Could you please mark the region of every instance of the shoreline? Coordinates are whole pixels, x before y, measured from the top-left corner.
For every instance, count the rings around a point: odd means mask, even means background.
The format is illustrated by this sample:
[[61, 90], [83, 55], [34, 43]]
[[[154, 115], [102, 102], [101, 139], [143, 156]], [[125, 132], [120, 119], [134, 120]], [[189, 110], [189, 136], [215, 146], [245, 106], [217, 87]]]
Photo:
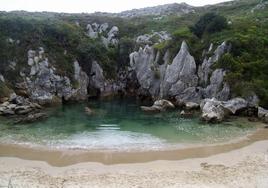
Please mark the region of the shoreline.
[[215, 155], [209, 157], [170, 161], [161, 160], [144, 163], [126, 164], [106, 165], [94, 162], [81, 163], [65, 167], [54, 167], [44, 162], [29, 160], [25, 160], [9, 157], [0, 157], [0, 187], [53, 187], [108, 187], [149, 187], [187, 187], [191, 188], [204, 187], [244, 187], [252, 188], [250, 187], [266, 188], [268, 181], [268, 140], [258, 141], [245, 147], [228, 152]]
[[244, 137], [228, 142], [216, 144], [201, 146], [177, 149], [158, 150], [146, 151], [136, 151], [132, 152], [126, 151], [100, 151], [76, 150], [55, 150], [43, 148], [34, 148], [17, 145], [7, 144], [0, 144], [0, 157], [14, 157], [27, 160], [43, 161], [47, 163], [52, 166], [59, 167], [69, 166], [80, 163], [89, 162], [94, 162], [101, 163], [105, 165], [124, 164], [143, 163], [161, 160], [175, 161], [179, 160], [183, 160], [191, 158], [201, 158], [208, 157], [219, 154], [228, 152], [246, 147], [256, 142], [264, 140], [268, 140], [268, 129], [259, 128], [255, 132], [248, 135]]

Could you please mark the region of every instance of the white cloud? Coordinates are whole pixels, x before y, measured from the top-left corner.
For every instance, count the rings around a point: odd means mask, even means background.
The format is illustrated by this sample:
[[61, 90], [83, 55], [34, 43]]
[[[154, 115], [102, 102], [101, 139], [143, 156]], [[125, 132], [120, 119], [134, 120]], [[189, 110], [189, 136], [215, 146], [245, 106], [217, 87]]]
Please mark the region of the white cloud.
[[118, 12], [132, 9], [137, 8], [141, 8], [150, 6], [154, 6], [164, 4], [178, 2], [176, 3], [185, 2], [191, 5], [198, 6], [209, 4], [213, 4], [225, 1], [228, 1], [226, 0], [183, 0], [126, 0], [0, 0], [0, 10], [10, 11], [13, 10], [41, 11], [65, 12], [72, 13], [79, 13], [83, 12], [90, 13], [98, 11], [105, 12]]

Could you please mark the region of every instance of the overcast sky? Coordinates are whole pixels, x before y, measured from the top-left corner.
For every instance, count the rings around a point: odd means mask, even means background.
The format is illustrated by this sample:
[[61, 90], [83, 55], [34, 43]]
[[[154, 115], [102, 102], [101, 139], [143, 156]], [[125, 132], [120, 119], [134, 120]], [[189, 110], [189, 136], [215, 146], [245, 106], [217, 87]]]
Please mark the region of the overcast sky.
[[0, 0], [0, 10], [10, 11], [15, 10], [39, 11], [63, 12], [72, 13], [82, 13], [80, 12], [90, 13], [99, 11], [104, 12], [118, 12], [131, 9], [138, 8], [144, 8], [144, 7], [160, 5], [164, 4], [178, 2], [176, 3], [185, 2], [191, 5], [198, 6], [217, 3], [227, 1], [229, 0]]

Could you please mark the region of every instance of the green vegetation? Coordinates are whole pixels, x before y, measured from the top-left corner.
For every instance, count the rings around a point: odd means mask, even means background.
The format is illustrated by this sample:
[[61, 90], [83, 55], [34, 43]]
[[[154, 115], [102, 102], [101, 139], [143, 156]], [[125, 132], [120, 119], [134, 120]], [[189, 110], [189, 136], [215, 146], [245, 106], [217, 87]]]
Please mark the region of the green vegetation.
[[212, 12], [208, 13], [207, 13], [202, 16], [194, 26], [190, 27], [192, 32], [198, 37], [200, 38], [205, 34], [209, 34], [221, 31], [226, 28], [227, 28], [227, 21], [225, 17], [218, 15]]
[[[261, 98], [261, 105], [268, 107], [268, 8], [251, 11], [260, 1], [258, 0], [238, 0], [236, 1], [211, 6], [196, 8], [196, 13], [191, 13], [181, 16], [171, 15], [162, 17], [156, 20], [154, 16], [148, 16], [136, 18], [122, 18], [83, 14], [32, 13], [22, 12], [0, 12], [0, 72], [8, 81], [13, 82], [7, 84], [11, 85], [19, 80], [19, 71], [27, 65], [27, 51], [30, 49], [36, 50], [40, 46], [44, 47], [51, 64], [57, 68], [59, 74], [66, 75], [72, 79], [73, 73], [73, 61], [78, 60], [81, 65], [86, 72], [90, 73], [91, 62], [94, 60], [98, 61], [104, 69], [104, 74], [109, 78], [115, 78], [118, 70], [125, 69], [129, 62], [129, 54], [138, 48], [135, 42], [135, 38], [141, 34], [150, 33], [154, 31], [167, 31], [172, 34], [172, 40], [164, 42], [154, 45], [154, 48], [159, 51], [162, 57], [168, 49], [173, 57], [178, 53], [182, 41], [185, 40], [188, 44], [190, 53], [195, 57], [197, 64], [200, 64], [203, 60], [202, 54], [203, 50], [208, 48], [211, 42], [215, 46], [227, 41], [232, 47], [229, 53], [223, 56], [213, 68], [223, 68], [227, 70], [226, 81], [231, 85], [234, 96], [246, 96], [254, 91]], [[108, 49], [102, 44], [100, 38], [93, 40], [86, 36], [86, 24], [95, 22], [100, 23], [108, 22], [110, 26], [115, 25], [119, 27], [120, 31], [118, 47], [112, 47]], [[12, 61], [17, 63], [15, 71], [9, 66]], [[74, 23], [79, 22], [80, 27]], [[13, 40], [11, 43], [9, 39]]]

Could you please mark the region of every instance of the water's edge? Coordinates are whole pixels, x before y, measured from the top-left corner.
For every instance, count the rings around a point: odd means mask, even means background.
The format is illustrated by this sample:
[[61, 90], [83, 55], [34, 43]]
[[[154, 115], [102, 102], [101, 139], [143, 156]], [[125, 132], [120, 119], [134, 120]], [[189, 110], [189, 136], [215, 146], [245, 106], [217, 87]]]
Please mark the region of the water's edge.
[[202, 158], [207, 157], [218, 154], [227, 152], [245, 147], [255, 142], [264, 140], [268, 140], [268, 129], [258, 129], [258, 130], [242, 139], [235, 142], [204, 146], [181, 149], [169, 150], [133, 152], [126, 152], [97, 151], [75, 150], [52, 150], [48, 148], [32, 148], [18, 145], [10, 144], [0, 144], [0, 157], [15, 157], [23, 159], [30, 160], [44, 161], [53, 166], [62, 167], [84, 162], [96, 162], [101, 163], [107, 165], [120, 164], [137, 163], [141, 163], [159, 160], [179, 160], [193, 158]]

